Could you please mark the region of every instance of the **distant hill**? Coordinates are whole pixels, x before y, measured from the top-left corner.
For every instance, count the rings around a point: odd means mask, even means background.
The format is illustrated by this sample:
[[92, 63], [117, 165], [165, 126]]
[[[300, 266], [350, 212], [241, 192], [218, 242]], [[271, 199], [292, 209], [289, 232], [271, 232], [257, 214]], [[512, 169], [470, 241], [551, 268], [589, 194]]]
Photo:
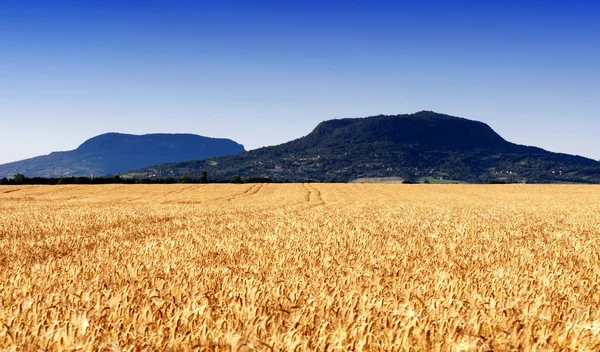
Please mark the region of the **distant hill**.
[[47, 177], [105, 175], [121, 173], [126, 171], [163, 163], [202, 159], [213, 157], [239, 153], [244, 151], [244, 146], [228, 139], [219, 139], [190, 134], [155, 134], [137, 135], [114, 133], [107, 133], [92, 138], [86, 141], [75, 150], [62, 152], [54, 152], [48, 155], [0, 165], [0, 177], [10, 177], [16, 174], [23, 174], [29, 177]]
[[484, 123], [423, 110], [414, 114], [331, 120], [322, 122], [307, 136], [276, 146], [266, 147], [238, 154], [200, 161], [190, 161], [160, 165], [142, 169], [128, 174], [133, 177], [198, 177], [202, 171], [206, 171], [210, 179], [231, 179], [237, 176], [249, 178], [265, 177], [282, 181], [348, 181], [368, 177], [399, 177], [416, 181], [454, 180], [477, 183], [484, 183], [496, 180], [511, 182], [573, 182], [600, 183], [600, 162], [579, 156], [548, 152], [540, 148], [518, 145], [507, 141]]

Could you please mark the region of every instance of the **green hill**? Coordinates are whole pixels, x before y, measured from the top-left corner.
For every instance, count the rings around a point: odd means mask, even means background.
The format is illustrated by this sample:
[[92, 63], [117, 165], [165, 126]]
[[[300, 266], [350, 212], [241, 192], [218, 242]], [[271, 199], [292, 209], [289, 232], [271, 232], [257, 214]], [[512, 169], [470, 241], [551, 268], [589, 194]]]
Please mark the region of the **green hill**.
[[198, 178], [203, 170], [212, 179], [231, 179], [237, 176], [249, 178], [264, 177], [281, 181], [348, 181], [368, 177], [401, 177], [405, 179], [447, 179], [477, 183], [484, 183], [494, 180], [510, 182], [571, 182], [600, 183], [600, 162], [579, 156], [548, 152], [539, 148], [514, 144], [504, 139], [484, 123], [427, 111], [422, 111], [414, 114], [331, 120], [320, 123], [311, 133], [304, 137], [280, 145], [262, 148], [238, 154], [199, 161], [190, 161], [160, 165], [138, 170], [127, 175], [137, 177], [183, 177]]

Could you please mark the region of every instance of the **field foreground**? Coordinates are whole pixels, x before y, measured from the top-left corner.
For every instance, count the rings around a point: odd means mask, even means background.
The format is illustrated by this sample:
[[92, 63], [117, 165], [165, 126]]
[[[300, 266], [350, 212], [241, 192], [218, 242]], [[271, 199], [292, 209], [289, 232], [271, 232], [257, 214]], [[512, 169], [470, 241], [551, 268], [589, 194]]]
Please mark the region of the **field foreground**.
[[141, 185], [0, 187], [0, 350], [295, 350], [395, 350], [399, 351], [526, 350], [600, 351], [600, 187], [594, 186], [298, 184], [259, 184], [251, 185]]

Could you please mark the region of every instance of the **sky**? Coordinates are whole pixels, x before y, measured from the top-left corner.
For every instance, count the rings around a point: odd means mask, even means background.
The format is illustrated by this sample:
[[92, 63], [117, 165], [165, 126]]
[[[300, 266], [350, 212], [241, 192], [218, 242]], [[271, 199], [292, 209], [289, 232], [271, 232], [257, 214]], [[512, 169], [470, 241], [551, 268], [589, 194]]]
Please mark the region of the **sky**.
[[364, 1], [229, 1], [155, 0], [133, 1], [42, 1], [0, 0], [0, 163], [76, 148], [87, 139], [106, 132], [145, 133], [193, 133], [206, 136], [230, 138], [250, 149], [282, 143], [308, 134], [318, 123], [327, 119], [408, 113], [429, 110], [484, 122], [509, 141], [600, 160], [600, 4], [596, 1], [509, 1], [436, 1], [432, 0]]

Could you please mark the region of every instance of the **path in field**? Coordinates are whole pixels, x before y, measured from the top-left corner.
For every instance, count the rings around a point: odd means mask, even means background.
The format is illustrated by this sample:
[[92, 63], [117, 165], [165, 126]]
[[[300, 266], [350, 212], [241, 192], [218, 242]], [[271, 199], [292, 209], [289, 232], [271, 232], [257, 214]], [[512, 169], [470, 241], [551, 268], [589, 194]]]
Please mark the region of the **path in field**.
[[316, 207], [324, 205], [325, 203], [322, 198], [321, 193], [313, 184], [307, 183], [303, 183], [303, 187], [306, 189], [307, 193], [305, 197], [306, 201], [310, 206], [311, 207]]

